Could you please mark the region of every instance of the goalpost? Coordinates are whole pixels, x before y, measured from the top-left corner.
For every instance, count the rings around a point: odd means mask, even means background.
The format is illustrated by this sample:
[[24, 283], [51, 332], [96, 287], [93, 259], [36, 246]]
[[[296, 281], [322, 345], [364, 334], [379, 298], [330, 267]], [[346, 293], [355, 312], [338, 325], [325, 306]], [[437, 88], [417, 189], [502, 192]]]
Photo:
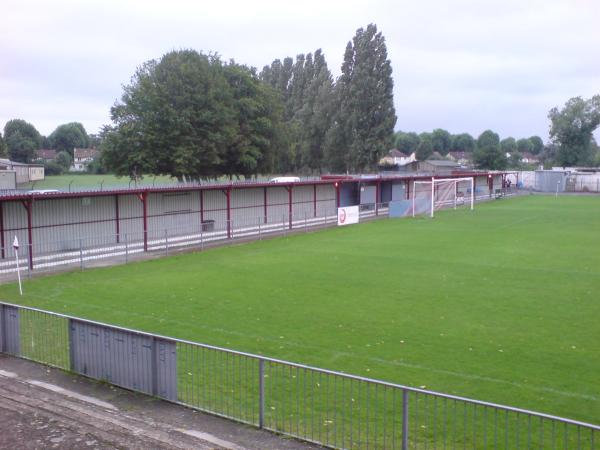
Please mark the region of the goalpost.
[[[470, 209], [474, 210], [474, 201], [475, 197], [474, 188], [474, 179], [469, 177], [461, 178], [438, 178], [432, 177], [432, 180], [413, 181], [412, 198], [412, 216], [426, 214], [433, 218], [435, 210], [445, 207], [452, 206], [455, 210], [458, 205], [465, 205], [470, 204]], [[469, 200], [462, 189], [469, 186], [468, 193], [471, 195]]]

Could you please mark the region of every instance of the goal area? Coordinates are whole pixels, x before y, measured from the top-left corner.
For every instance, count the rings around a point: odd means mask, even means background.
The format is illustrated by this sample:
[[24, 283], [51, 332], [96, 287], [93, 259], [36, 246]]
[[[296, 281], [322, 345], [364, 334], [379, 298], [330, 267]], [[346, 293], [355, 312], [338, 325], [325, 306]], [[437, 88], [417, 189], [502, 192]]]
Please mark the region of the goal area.
[[423, 180], [413, 181], [412, 198], [412, 216], [423, 215], [427, 215], [433, 218], [436, 211], [442, 208], [470, 207], [472, 211], [474, 208], [474, 183], [473, 178], [433, 178], [430, 180]]

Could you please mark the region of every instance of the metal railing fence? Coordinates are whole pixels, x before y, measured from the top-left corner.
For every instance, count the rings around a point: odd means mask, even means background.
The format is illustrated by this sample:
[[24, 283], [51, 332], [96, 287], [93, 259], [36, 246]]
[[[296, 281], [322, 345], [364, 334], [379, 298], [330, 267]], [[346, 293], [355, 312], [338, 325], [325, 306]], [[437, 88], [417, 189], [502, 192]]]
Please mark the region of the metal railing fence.
[[119, 327], [47, 311], [0, 302], [0, 352], [57, 367], [224, 417], [336, 449], [529, 449], [594, 450], [600, 431], [600, 426], [540, 413], [347, 374], [261, 356]]

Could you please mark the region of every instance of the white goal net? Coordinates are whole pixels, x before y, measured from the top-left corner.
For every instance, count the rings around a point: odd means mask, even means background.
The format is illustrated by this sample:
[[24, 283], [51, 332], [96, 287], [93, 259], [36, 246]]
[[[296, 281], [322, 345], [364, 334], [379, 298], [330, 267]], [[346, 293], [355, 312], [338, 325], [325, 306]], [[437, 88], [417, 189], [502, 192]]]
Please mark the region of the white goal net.
[[465, 206], [474, 209], [474, 198], [473, 191], [474, 185], [473, 178], [457, 178], [439, 179], [433, 178], [430, 180], [413, 181], [412, 198], [412, 213], [413, 217], [420, 215], [427, 215], [433, 217], [436, 210], [443, 208], [456, 208]]

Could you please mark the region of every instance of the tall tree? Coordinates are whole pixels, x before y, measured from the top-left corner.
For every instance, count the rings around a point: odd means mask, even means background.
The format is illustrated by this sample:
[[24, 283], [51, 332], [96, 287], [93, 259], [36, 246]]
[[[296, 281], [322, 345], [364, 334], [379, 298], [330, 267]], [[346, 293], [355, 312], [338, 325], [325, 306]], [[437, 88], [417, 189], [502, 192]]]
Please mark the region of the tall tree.
[[466, 133], [460, 133], [462, 134], [453, 135], [451, 141], [450, 151], [461, 151], [469, 153], [473, 152], [475, 147], [475, 140], [470, 134]]
[[516, 140], [512, 137], [507, 137], [500, 142], [500, 145], [503, 152], [511, 154], [516, 152], [517, 150], [517, 145]]
[[549, 117], [551, 121], [550, 138], [557, 147], [556, 164], [563, 166], [570, 166], [591, 164], [594, 158], [593, 133], [600, 124], [600, 95], [597, 95], [586, 101], [580, 97], [576, 97], [569, 99], [561, 110], [556, 107], [550, 110]]
[[544, 148], [544, 143], [541, 137], [537, 136], [532, 136], [528, 139], [532, 143], [531, 153], [538, 155], [543, 152]]
[[51, 148], [59, 151], [67, 151], [73, 158], [73, 152], [74, 148], [87, 148], [89, 145], [89, 138], [83, 124], [76, 122], [59, 125], [48, 137], [48, 142]]
[[5, 142], [2, 136], [2, 133], [0, 133], [0, 157], [4, 157], [8, 156], [7, 154], [7, 150]]
[[[380, 158], [391, 147], [396, 117], [393, 102], [393, 85], [391, 64], [388, 56], [384, 37], [374, 24], [369, 24], [366, 29], [358, 29], [352, 41], [347, 44], [340, 75], [336, 84], [336, 95], [338, 102], [335, 124], [332, 130], [336, 137], [328, 142], [338, 147], [329, 149], [329, 153], [337, 156], [329, 160], [337, 165], [331, 169], [338, 170], [361, 171], [375, 166]], [[343, 153], [343, 158], [338, 157]]]
[[439, 153], [443, 156], [447, 155], [450, 150], [451, 144], [451, 136], [449, 132], [440, 128], [433, 130], [431, 135], [432, 139], [433, 150]]
[[533, 145], [529, 139], [525, 138], [522, 138], [516, 141], [517, 151], [521, 153], [521, 154], [526, 153], [531, 153], [531, 151], [533, 147]]
[[229, 176], [240, 175], [247, 177], [255, 175], [260, 171], [269, 173], [273, 168], [276, 148], [274, 147], [275, 137], [281, 114], [280, 104], [274, 96], [274, 91], [260, 81], [253, 71], [246, 67], [232, 62], [224, 67], [224, 73], [232, 92], [232, 104], [235, 112], [236, 132], [235, 136], [228, 144], [221, 159], [220, 172]]
[[418, 147], [420, 140], [418, 134], [414, 132], [409, 132], [407, 133], [400, 131], [395, 134], [395, 141], [394, 146], [400, 151], [408, 155], [410, 155], [416, 151]]
[[506, 169], [508, 162], [505, 153], [501, 150], [499, 135], [490, 130], [486, 130], [478, 137], [476, 149], [473, 155], [474, 162], [477, 167], [483, 169], [497, 170]]
[[8, 152], [9, 158], [14, 161], [27, 163], [34, 159], [36, 150], [41, 147], [42, 139], [41, 135], [33, 125], [21, 119], [12, 119], [5, 124], [4, 131], [4, 138]]

